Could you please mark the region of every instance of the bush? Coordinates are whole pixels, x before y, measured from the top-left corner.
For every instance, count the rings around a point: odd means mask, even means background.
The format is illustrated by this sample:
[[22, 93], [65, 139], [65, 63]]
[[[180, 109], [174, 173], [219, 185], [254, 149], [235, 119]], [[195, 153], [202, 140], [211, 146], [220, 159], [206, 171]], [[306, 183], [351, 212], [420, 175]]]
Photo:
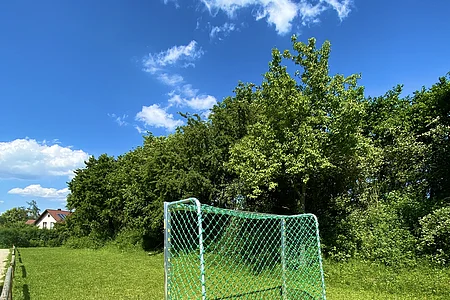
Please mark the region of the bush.
[[431, 259], [432, 262], [442, 265], [448, 264], [450, 259], [450, 206], [437, 209], [431, 213], [420, 219], [420, 241], [418, 246], [418, 250], [427, 257]]
[[76, 237], [72, 236], [67, 239], [63, 244], [63, 246], [74, 249], [98, 249], [104, 246], [105, 242], [91, 236], [80, 237]]
[[23, 224], [17, 224], [13, 226], [4, 227], [0, 227], [0, 248], [8, 248], [15, 244], [18, 247], [39, 247], [52, 246], [50, 247], [59, 246], [63, 243], [59, 233], [56, 230], [40, 229], [36, 227]]
[[107, 245], [122, 250], [142, 250], [143, 246], [143, 234], [136, 230], [123, 230], [118, 234], [114, 240], [110, 241]]
[[394, 209], [386, 204], [380, 203], [376, 203], [363, 210], [355, 210], [342, 222], [341, 226], [344, 232], [339, 236], [334, 247], [328, 250], [332, 258], [341, 260], [355, 257], [367, 260], [383, 262], [386, 265], [395, 265], [413, 263], [415, 256], [415, 247], [416, 239], [404, 224]]

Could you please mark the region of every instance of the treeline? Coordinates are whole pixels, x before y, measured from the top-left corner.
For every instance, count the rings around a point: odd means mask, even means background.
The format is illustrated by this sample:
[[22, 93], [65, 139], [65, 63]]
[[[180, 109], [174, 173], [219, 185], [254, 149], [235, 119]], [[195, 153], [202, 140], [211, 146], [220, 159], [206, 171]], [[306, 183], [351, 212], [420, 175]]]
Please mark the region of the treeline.
[[[157, 137], [149, 133], [140, 146], [116, 158], [105, 154], [91, 158], [69, 183], [68, 208], [75, 211], [67, 220], [65, 230], [74, 239], [104, 241], [128, 238], [146, 248], [162, 247], [163, 203], [193, 196], [204, 203], [220, 207], [284, 214], [313, 213], [318, 216], [325, 254], [338, 259], [355, 257], [391, 263], [410, 261], [418, 257], [426, 257], [444, 265], [450, 257], [450, 76], [443, 77], [429, 89], [423, 88], [410, 96], [403, 97], [400, 85], [375, 98], [364, 97], [364, 88], [358, 84], [359, 76], [329, 75], [330, 42], [326, 42], [318, 49], [313, 38], [304, 44], [293, 36], [291, 50], [272, 50], [272, 59], [260, 85], [240, 82], [232, 95], [214, 106], [208, 118], [204, 120], [197, 115], [183, 115], [187, 122], [170, 135]], [[298, 67], [297, 71], [289, 73], [286, 65]]]
[[[0, 248], [10, 248], [14, 245], [20, 247], [30, 247], [61, 246], [62, 244], [69, 235], [65, 235], [61, 230], [42, 230], [33, 225], [26, 224], [26, 220], [35, 220], [40, 216], [40, 211], [35, 200], [33, 200], [27, 203], [29, 207], [15, 207], [6, 211], [0, 215]], [[56, 227], [59, 228], [60, 224], [56, 224]]]

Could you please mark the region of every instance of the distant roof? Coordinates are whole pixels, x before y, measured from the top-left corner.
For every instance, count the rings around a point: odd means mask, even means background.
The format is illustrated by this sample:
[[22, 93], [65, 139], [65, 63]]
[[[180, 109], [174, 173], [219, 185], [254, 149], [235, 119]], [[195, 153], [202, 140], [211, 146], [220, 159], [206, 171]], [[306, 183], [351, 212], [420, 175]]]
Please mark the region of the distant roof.
[[51, 209], [46, 209], [39, 217], [35, 222], [36, 223], [38, 223], [39, 220], [48, 214], [49, 214], [57, 221], [55, 222], [60, 222], [64, 221], [67, 216], [71, 214], [71, 213], [72, 212], [58, 209], [57, 210]]
[[27, 220], [25, 224], [32, 225], [34, 224], [36, 220], [30, 219], [32, 220]]
[[65, 220], [66, 217], [72, 213], [70, 211], [56, 210], [47, 209], [46, 211], [58, 222]]

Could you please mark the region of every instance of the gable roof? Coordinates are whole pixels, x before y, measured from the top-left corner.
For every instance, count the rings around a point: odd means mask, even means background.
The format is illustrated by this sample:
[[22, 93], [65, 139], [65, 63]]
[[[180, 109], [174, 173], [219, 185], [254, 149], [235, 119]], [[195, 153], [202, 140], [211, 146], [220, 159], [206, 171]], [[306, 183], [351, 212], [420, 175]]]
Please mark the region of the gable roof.
[[57, 223], [62, 222], [64, 221], [67, 216], [71, 214], [71, 212], [70, 211], [60, 210], [61, 209], [56, 210], [52, 209], [46, 209], [39, 217], [35, 222], [36, 223], [37, 223], [43, 218], [49, 214], [55, 219]]

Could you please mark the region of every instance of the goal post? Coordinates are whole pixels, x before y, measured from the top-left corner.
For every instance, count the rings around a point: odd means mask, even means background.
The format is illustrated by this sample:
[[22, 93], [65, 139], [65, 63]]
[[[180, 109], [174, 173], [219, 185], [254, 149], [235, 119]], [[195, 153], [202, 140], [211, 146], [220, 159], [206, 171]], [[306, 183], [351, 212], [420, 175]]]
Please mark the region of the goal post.
[[204, 300], [223, 299], [326, 299], [324, 278], [322, 264], [319, 234], [317, 218], [312, 214], [306, 214], [286, 216], [224, 209], [202, 204], [195, 197], [178, 201], [164, 203], [164, 238], [165, 300], [190, 299], [200, 299]]

